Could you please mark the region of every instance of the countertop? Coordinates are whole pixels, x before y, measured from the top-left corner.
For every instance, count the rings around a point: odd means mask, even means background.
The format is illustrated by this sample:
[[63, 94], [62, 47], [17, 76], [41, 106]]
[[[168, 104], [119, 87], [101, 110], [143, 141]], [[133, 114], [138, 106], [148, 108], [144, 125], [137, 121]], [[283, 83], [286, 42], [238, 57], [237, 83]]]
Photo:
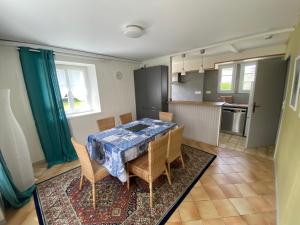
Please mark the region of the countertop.
[[229, 103], [222, 102], [218, 102], [200, 101], [178, 101], [174, 100], [176, 101], [170, 101], [167, 103], [172, 104], [176, 104], [193, 105], [197, 105], [210, 106], [214, 106], [219, 107], [224, 106], [240, 108], [248, 108], [248, 104]]
[[232, 103], [224, 103], [223, 106], [231, 107], [236, 108], [248, 108], [248, 104], [244, 104]]
[[224, 102], [216, 102], [200, 101], [170, 101], [167, 103], [172, 104], [177, 104], [192, 105], [196, 105], [209, 106], [222, 107], [224, 104]]

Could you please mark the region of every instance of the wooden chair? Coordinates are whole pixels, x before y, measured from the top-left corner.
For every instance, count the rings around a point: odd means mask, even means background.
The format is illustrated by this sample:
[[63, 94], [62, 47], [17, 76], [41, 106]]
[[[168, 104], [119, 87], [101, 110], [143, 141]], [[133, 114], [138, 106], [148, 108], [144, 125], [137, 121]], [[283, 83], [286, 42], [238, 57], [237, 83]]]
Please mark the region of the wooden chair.
[[173, 113], [167, 112], [159, 112], [159, 119], [163, 121], [167, 121], [171, 122], [173, 119]]
[[93, 205], [94, 210], [96, 207], [96, 202], [95, 183], [100, 180], [101, 180], [109, 174], [106, 169], [93, 160], [90, 160], [87, 150], [85, 146], [80, 144], [72, 137], [71, 140], [79, 159], [81, 166], [81, 173], [80, 184], [79, 189], [81, 190], [82, 189], [83, 177], [84, 177], [90, 181], [92, 185]]
[[116, 127], [115, 126], [115, 118], [113, 117], [107, 117], [109, 118], [105, 118], [98, 120], [97, 121], [98, 127], [100, 131], [102, 131]]
[[132, 113], [128, 113], [120, 115], [120, 118], [121, 124], [125, 124], [129, 123], [133, 121], [132, 117]]
[[184, 129], [184, 125], [180, 127], [173, 130], [169, 131], [168, 135], [169, 137], [168, 141], [167, 160], [168, 170], [170, 175], [171, 175], [170, 166], [171, 163], [175, 160], [179, 158], [180, 158], [182, 165], [183, 168], [185, 168], [181, 150], [182, 141], [182, 137]]
[[130, 185], [130, 177], [137, 176], [149, 183], [150, 195], [150, 206], [152, 209], [153, 203], [153, 186], [152, 188], [153, 183], [160, 175], [165, 174], [167, 177], [169, 183], [171, 186], [171, 181], [166, 165], [166, 158], [168, 143], [168, 137], [169, 136], [165, 135], [149, 143], [148, 153], [137, 159], [127, 164], [128, 177], [127, 184], [128, 190]]

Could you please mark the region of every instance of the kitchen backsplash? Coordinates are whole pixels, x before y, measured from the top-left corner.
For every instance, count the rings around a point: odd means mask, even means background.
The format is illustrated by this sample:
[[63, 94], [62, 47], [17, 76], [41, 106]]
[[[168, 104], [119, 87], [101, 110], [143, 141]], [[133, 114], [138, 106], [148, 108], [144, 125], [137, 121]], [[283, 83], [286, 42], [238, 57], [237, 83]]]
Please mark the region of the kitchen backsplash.
[[186, 75], [182, 75], [182, 83], [177, 82], [173, 82], [172, 85], [172, 100], [181, 100], [198, 101], [203, 101], [203, 97], [204, 75], [197, 72], [191, 72]]
[[[249, 100], [249, 93], [238, 93], [236, 89], [236, 93], [224, 94], [217, 93], [218, 77], [218, 70], [210, 70], [205, 72], [205, 74], [200, 74], [196, 71], [187, 73], [187, 75], [182, 75], [182, 83], [174, 82], [172, 84], [172, 100], [178, 100], [201, 101], [211, 101], [215, 102], [218, 101], [222, 101], [220, 96], [233, 96], [233, 103], [247, 104]], [[239, 82], [239, 71], [237, 71], [237, 77], [236, 84], [240, 83]]]

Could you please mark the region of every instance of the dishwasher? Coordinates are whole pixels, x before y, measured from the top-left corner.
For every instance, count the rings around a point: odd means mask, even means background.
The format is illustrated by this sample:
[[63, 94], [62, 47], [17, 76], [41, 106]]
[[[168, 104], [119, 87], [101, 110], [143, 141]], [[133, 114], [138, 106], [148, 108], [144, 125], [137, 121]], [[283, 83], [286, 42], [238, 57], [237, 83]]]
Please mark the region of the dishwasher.
[[244, 136], [246, 120], [247, 109], [243, 108], [233, 107], [229, 107], [223, 106], [222, 109], [222, 115], [221, 126], [221, 130], [225, 132], [234, 134], [242, 136]]

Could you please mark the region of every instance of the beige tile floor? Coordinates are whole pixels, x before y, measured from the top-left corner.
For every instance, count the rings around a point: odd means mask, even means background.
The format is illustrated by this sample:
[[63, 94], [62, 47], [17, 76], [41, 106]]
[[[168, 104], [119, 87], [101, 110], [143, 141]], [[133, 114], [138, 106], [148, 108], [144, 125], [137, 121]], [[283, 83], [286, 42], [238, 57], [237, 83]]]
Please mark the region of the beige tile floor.
[[[273, 168], [273, 162], [274, 161], [241, 152], [211, 146], [185, 139], [185, 143], [199, 149], [214, 153], [218, 156], [177, 209], [166, 224], [171, 225], [271, 225], [275, 224], [275, 218], [276, 214], [275, 205], [275, 192]], [[38, 223], [32, 198], [29, 204], [18, 210], [8, 209], [6, 214], [9, 225], [37, 225]], [[45, 169], [45, 164], [42, 163], [35, 165], [35, 171], [38, 176], [38, 182], [78, 166], [78, 161], [75, 162], [62, 164], [49, 169]]]
[[273, 158], [275, 147], [274, 145], [256, 148], [245, 148], [246, 138], [241, 136], [225, 133], [220, 133], [219, 143], [219, 147], [227, 149], [230, 149], [243, 152], [254, 155], [270, 159], [274, 159]]

